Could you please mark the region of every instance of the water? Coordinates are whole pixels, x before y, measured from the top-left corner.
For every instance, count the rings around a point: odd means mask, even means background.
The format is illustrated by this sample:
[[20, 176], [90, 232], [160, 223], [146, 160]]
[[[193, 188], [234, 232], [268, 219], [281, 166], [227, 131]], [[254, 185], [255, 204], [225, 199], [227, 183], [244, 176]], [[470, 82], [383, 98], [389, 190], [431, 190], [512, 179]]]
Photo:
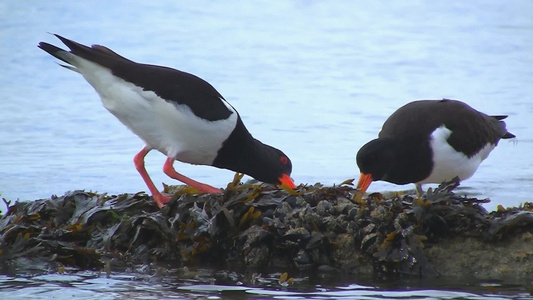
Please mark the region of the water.
[[[79, 75], [57, 66], [53, 58], [36, 47], [39, 40], [61, 44], [47, 32], [57, 33], [86, 44], [100, 43], [135, 61], [171, 66], [197, 75], [208, 81], [236, 107], [248, 128], [259, 140], [282, 149], [293, 161], [293, 177], [297, 183], [335, 184], [359, 176], [354, 156], [361, 146], [376, 136], [383, 122], [395, 109], [412, 100], [450, 98], [462, 100], [489, 114], [508, 114], [508, 129], [518, 137], [518, 143], [502, 141], [471, 179], [463, 183], [460, 192], [492, 200], [485, 208], [494, 209], [498, 204], [513, 206], [532, 199], [533, 185], [533, 130], [530, 125], [533, 110], [533, 1], [527, 1], [375, 1], [364, 3], [347, 1], [331, 2], [298, 1], [275, 3], [264, 1], [221, 2], [141, 1], [0, 1], [0, 113], [0, 195], [10, 200], [32, 200], [77, 189], [114, 193], [135, 192], [147, 189], [131, 161], [143, 143], [103, 108], [95, 92]], [[197, 180], [222, 188], [234, 177], [232, 172], [214, 168], [175, 163], [176, 170]], [[155, 182], [176, 183], [162, 173], [164, 156], [154, 152], [147, 156], [146, 167]], [[369, 191], [401, 190], [414, 188], [377, 182], [372, 184]]]
[[291, 286], [279, 282], [279, 273], [265, 274], [254, 273], [248, 277], [251, 283], [237, 273], [228, 273], [224, 275], [234, 283], [216, 283], [204, 281], [205, 276], [218, 276], [210, 270], [200, 269], [192, 272], [193, 276], [183, 278], [167, 276], [163, 278], [149, 275], [113, 274], [108, 276], [94, 272], [80, 272], [71, 274], [21, 275], [14, 277], [7, 275], [0, 275], [0, 295], [4, 299], [70, 299], [74, 297], [86, 299], [182, 299], [374, 299], [500, 299], [508, 298], [527, 299], [531, 295], [516, 284], [505, 284], [493, 282], [468, 282], [462, 291], [453, 290], [453, 286], [448, 282], [440, 280], [427, 283], [428, 287], [422, 287], [416, 283], [406, 281], [371, 284], [367, 282], [363, 284], [347, 283], [336, 278], [336, 283], [324, 280], [322, 284], [314, 284], [312, 279], [308, 277], [295, 278]]

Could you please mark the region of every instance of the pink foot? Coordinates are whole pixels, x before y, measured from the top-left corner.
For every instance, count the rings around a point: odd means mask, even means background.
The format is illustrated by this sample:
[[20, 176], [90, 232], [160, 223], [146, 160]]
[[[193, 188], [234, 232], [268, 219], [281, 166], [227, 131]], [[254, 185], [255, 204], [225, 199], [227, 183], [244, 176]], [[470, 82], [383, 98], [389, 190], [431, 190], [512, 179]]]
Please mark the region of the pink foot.
[[166, 204], [166, 203], [170, 201], [172, 197], [170, 196], [165, 196], [160, 193], [156, 193], [158, 194], [153, 194], [153, 196], [152, 196], [154, 201], [160, 209], [161, 208]]
[[[172, 196], [166, 196], [159, 192], [155, 193], [153, 193], [152, 197], [159, 208], [161, 208], [167, 204], [172, 198]], [[205, 193], [214, 194], [220, 194], [224, 191], [221, 190], [205, 184], [201, 184], [201, 186], [193, 186], [201, 192]]]
[[173, 166], [174, 158], [167, 158], [163, 167], [163, 172], [172, 178], [180, 181], [205, 193], [211, 193], [218, 194], [222, 193], [222, 190], [213, 187], [196, 181], [176, 172]]
[[170, 196], [165, 196], [160, 193], [153, 183], [151, 179], [146, 171], [144, 164], [144, 158], [151, 149], [145, 146], [139, 153], [135, 155], [134, 159], [134, 163], [136, 168], [145, 182], [153, 198], [155, 203], [161, 208], [173, 197]]
[[[159, 192], [160, 191], [156, 188], [151, 179], [146, 171], [144, 164], [144, 158], [152, 149], [146, 146], [134, 156], [134, 163], [136, 168], [145, 182], [155, 202], [159, 208], [162, 208], [165, 204], [169, 202], [172, 196], [165, 196]], [[222, 190], [213, 187], [193, 180], [183, 175], [176, 172], [173, 167], [174, 158], [169, 157], [165, 162], [163, 169], [166, 174], [171, 177], [199, 190], [200, 191], [206, 193], [218, 194], [222, 193]]]
[[197, 189], [202, 192], [212, 194], [219, 194], [223, 193], [222, 189], [216, 188], [206, 184], [199, 183], [194, 185], [190, 185], [194, 187]]

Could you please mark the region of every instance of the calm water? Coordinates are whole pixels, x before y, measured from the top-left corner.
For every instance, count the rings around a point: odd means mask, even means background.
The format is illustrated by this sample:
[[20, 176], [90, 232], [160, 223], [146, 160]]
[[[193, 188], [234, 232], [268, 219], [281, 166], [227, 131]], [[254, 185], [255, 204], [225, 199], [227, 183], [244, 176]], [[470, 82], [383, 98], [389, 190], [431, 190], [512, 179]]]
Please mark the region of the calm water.
[[[499, 204], [510, 206], [533, 200], [533, 130], [530, 125], [533, 112], [533, 1], [373, 1], [365, 4], [348, 1], [328, 2], [298, 1], [275, 3], [267, 1], [218, 2], [142, 1], [16, 1], [0, 1], [0, 150], [0, 194], [7, 199], [33, 200], [75, 189], [114, 193], [135, 192], [146, 189], [131, 161], [143, 143], [103, 108], [94, 90], [78, 75], [57, 66], [53, 58], [36, 47], [39, 40], [60, 44], [49, 32], [57, 33], [86, 44], [103, 44], [136, 61], [171, 66], [198, 75], [211, 83], [237, 108], [250, 131], [262, 141], [282, 149], [293, 161], [293, 177], [297, 183], [337, 183], [359, 176], [354, 155], [364, 143], [376, 137], [382, 123], [396, 109], [411, 100], [449, 98], [460, 99], [489, 114], [508, 114], [508, 129], [518, 137], [518, 143], [502, 141], [471, 179], [463, 183], [460, 191], [493, 201], [485, 207], [492, 209]], [[221, 187], [233, 178], [233, 172], [212, 168], [175, 163], [177, 170], [195, 179]], [[147, 168], [156, 183], [174, 183], [161, 172], [164, 156], [154, 152], [147, 157]], [[386, 183], [373, 183], [369, 191], [412, 189], [411, 185], [397, 186]]]
[[0, 274], [0, 296], [4, 299], [72, 299], [76, 298], [101, 300], [114, 299], [428, 299], [502, 299], [506, 298], [525, 299], [533, 298], [528, 292], [516, 284], [504, 284], [496, 282], [463, 282], [461, 290], [455, 289], [453, 284], [440, 280], [428, 282], [422, 287], [420, 283], [407, 281], [372, 284], [365, 282], [364, 284], [348, 283], [337, 278], [335, 283], [323, 278], [321, 284], [316, 284], [311, 277], [294, 277], [293, 285], [279, 284], [279, 273], [265, 274], [256, 273], [247, 277], [255, 279], [253, 283], [246, 283], [244, 277], [237, 273], [229, 272], [223, 276], [235, 283], [225, 284], [205, 281], [205, 277], [217, 277], [209, 269], [190, 270], [193, 275], [182, 278], [167, 276], [163, 278], [148, 275], [114, 274], [107, 276], [93, 272], [82, 272], [59, 275], [55, 274], [45, 275], [19, 275], [15, 277]]

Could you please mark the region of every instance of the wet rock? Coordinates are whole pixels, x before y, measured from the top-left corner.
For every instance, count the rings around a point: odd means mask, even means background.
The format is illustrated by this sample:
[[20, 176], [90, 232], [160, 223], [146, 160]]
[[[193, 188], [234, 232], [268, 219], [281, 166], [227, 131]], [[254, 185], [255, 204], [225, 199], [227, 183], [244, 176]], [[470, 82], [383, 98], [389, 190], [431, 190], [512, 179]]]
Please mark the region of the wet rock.
[[326, 216], [330, 215], [333, 209], [333, 208], [332, 204], [329, 201], [323, 200], [321, 201], [320, 201], [316, 207], [316, 213], [321, 216]]
[[353, 235], [347, 234], [339, 234], [334, 242], [335, 248], [332, 254], [332, 257], [334, 261], [338, 262], [337, 268], [338, 267], [345, 271], [352, 273], [368, 273], [372, 268], [372, 260], [364, 254], [364, 252], [360, 251], [358, 244]]
[[310, 255], [304, 250], [299, 250], [297, 254], [294, 259], [295, 262], [301, 267], [310, 265], [312, 261]]
[[311, 235], [308, 230], [302, 227], [298, 227], [300, 228], [290, 229], [285, 233], [283, 237], [287, 240], [289, 240], [295, 242], [299, 244], [302, 244], [308, 241]]
[[244, 257], [244, 262], [247, 266], [252, 267], [260, 268], [261, 267], [265, 267], [269, 265], [270, 255], [270, 250], [268, 246], [266, 245], [259, 245], [261, 246], [251, 248], [249, 252], [248, 251]]
[[461, 197], [452, 193], [456, 183], [445, 184], [436, 189], [431, 189], [423, 196], [374, 193], [363, 199], [348, 181], [339, 186], [325, 187], [320, 184], [302, 186], [290, 194], [273, 186], [254, 182], [241, 183], [238, 175], [221, 195], [197, 194], [195, 190], [184, 186], [166, 187], [175, 197], [160, 210], [145, 193], [112, 195], [80, 191], [69, 192], [62, 196], [28, 202], [8, 203], [8, 212], [0, 217], [0, 270], [22, 269], [59, 270], [65, 267], [100, 270], [160, 270], [157, 268], [180, 270], [186, 267], [227, 263], [253, 269], [269, 267], [335, 270], [351, 273], [381, 276], [470, 276], [495, 279], [511, 276], [523, 278], [533, 275], [533, 204], [526, 203], [517, 208], [500, 209], [489, 214], [481, 205], [489, 200]]

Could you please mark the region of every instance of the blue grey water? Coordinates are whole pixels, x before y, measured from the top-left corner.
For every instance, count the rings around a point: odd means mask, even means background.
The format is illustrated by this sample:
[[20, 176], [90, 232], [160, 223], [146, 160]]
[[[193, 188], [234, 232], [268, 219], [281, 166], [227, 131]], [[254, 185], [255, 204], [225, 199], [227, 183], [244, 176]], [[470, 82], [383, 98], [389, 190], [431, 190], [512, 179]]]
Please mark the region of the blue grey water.
[[[198, 75], [212, 84], [238, 110], [251, 133], [262, 141], [282, 149], [293, 161], [293, 177], [296, 183], [336, 184], [359, 175], [354, 156], [363, 144], [376, 137], [383, 122], [397, 108], [412, 100], [449, 98], [462, 100], [489, 114], [506, 114], [508, 129], [518, 137], [516, 142], [502, 141], [470, 180], [463, 182], [459, 192], [492, 200], [485, 207], [490, 210], [498, 205], [513, 206], [533, 199], [533, 126], [533, 0], [506, 1], [491, 0], [475, 1], [231, 1], [27, 1], [5, 0], [0, 2], [0, 195], [9, 200], [34, 200], [76, 189], [113, 193], [136, 192], [147, 189], [132, 163], [133, 156], [142, 146], [142, 142], [103, 108], [97, 95], [81, 76], [58, 66], [53, 58], [36, 47], [40, 40], [60, 44], [50, 33], [57, 33], [85, 44], [102, 44], [135, 61], [169, 66]], [[224, 187], [234, 177], [232, 172], [214, 168], [175, 163], [178, 172], [214, 186]], [[161, 171], [164, 155], [153, 152], [147, 158], [146, 167], [156, 183], [175, 184]], [[368, 191], [406, 190], [414, 187], [375, 182]]]

